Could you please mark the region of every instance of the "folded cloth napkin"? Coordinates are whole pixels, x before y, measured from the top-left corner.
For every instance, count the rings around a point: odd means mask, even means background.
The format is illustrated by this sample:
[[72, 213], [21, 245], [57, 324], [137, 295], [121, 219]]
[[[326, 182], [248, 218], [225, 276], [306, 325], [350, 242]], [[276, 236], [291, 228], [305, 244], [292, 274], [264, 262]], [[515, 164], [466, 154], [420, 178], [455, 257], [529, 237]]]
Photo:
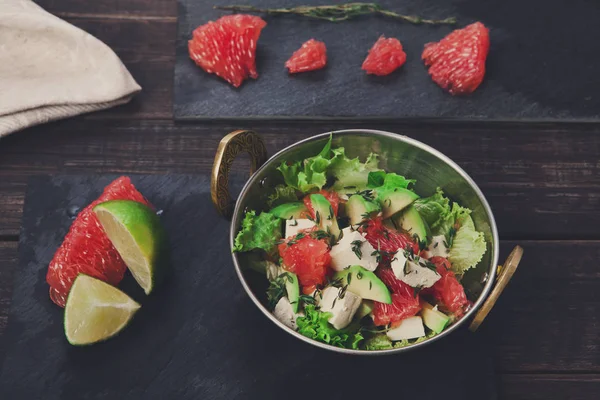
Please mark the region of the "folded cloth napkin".
[[128, 102], [141, 88], [135, 81], [120, 60], [109, 47], [89, 34], [50, 14], [29, 0], [0, 0], [0, 137], [33, 125], [80, 114], [108, 108]]

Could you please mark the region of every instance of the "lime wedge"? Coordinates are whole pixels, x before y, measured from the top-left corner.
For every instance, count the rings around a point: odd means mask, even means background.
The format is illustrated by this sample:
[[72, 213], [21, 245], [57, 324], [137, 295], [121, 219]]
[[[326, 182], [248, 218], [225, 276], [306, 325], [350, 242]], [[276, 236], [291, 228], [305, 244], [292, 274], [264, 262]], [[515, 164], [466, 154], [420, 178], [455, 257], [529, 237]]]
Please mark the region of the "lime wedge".
[[149, 294], [164, 275], [168, 258], [166, 234], [156, 213], [148, 207], [138, 202], [126, 200], [115, 200], [98, 204], [93, 209], [111, 242], [115, 247], [134, 277], [138, 284], [142, 287], [146, 294]]
[[67, 340], [73, 345], [83, 345], [90, 344], [105, 340], [119, 333], [129, 322], [135, 313], [141, 306], [118, 289], [100, 280], [80, 273], [75, 280], [70, 291], [66, 304], [64, 316], [64, 327]]

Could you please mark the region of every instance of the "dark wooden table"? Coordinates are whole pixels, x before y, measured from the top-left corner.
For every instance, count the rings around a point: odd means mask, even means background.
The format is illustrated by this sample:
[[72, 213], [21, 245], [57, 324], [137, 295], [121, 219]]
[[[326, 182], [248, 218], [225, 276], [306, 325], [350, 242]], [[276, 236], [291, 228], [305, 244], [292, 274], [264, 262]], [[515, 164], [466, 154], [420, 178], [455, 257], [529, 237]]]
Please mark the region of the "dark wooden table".
[[517, 274], [478, 333], [485, 336], [492, 350], [502, 399], [600, 399], [600, 223], [600, 124], [395, 122], [391, 123], [293, 123], [277, 122], [177, 124], [172, 121], [172, 88], [176, 25], [176, 0], [38, 0], [44, 8], [96, 36], [116, 51], [143, 89], [131, 104], [103, 112], [37, 127], [0, 140], [0, 336], [4, 330], [11, 297], [12, 279], [17, 263], [17, 246], [26, 182], [30, 175], [61, 173], [192, 173], [209, 172], [218, 142], [223, 135], [236, 128], [252, 128], [262, 134], [271, 153], [302, 138], [328, 130], [352, 127], [365, 127], [402, 133], [432, 145], [458, 162], [478, 183], [488, 198], [498, 220], [503, 258], [517, 242], [525, 248], [525, 257]]

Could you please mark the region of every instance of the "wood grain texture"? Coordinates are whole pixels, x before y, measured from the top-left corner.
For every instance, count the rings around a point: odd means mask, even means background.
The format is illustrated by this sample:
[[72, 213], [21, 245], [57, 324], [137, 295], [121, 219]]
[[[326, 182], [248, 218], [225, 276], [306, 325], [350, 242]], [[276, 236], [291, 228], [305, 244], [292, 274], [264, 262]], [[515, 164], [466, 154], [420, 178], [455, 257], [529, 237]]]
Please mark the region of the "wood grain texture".
[[550, 371], [591, 372], [600, 373], [600, 348], [596, 345], [600, 332], [600, 316], [597, 311], [600, 307], [600, 269], [597, 264], [600, 257], [600, 241], [537, 241], [505, 242], [501, 243], [501, 263], [516, 244], [521, 244], [524, 249], [524, 256], [518, 270], [477, 334], [487, 335], [494, 345], [498, 371], [524, 371], [531, 372]]
[[122, 18], [126, 19], [134, 17], [137, 18], [149, 17], [176, 18], [176, 2], [169, 0], [129, 0], [125, 1], [115, 0], [83, 1], [79, 0], [36, 0], [35, 2], [49, 12], [61, 16], [66, 14], [70, 16], [79, 14], [84, 15], [91, 15], [97, 18]]
[[[364, 123], [345, 126], [364, 127], [393, 131], [418, 139], [440, 150], [458, 163], [473, 177], [487, 197], [495, 213], [501, 237], [516, 239], [600, 239], [597, 227], [600, 223], [600, 168], [597, 155], [600, 151], [600, 142], [595, 139], [600, 129], [592, 125], [540, 125], [535, 129], [519, 124], [456, 124], [446, 125], [431, 123]], [[80, 118], [39, 127], [7, 138], [0, 149], [0, 203], [7, 211], [0, 216], [0, 234], [18, 234], [20, 206], [27, 177], [34, 174], [50, 174], [59, 172], [86, 173], [118, 172], [127, 173], [153, 173], [170, 172], [189, 173], [210, 171], [217, 144], [223, 135], [235, 129], [244, 128], [253, 129], [264, 137], [270, 154], [303, 138], [329, 130], [342, 128], [340, 124], [297, 124], [248, 122], [237, 125], [211, 124], [200, 126], [167, 122], [106, 122], [96, 127]]]
[[116, 118], [139, 119], [170, 119], [172, 115], [172, 89], [174, 57], [175, 35], [176, 27], [173, 21], [163, 20], [146, 19], [135, 17], [128, 19], [124, 19], [65, 16], [65, 20], [94, 36], [109, 46], [119, 57], [143, 90], [128, 104], [104, 111], [79, 117], [76, 119], [103, 119]]
[[0, 340], [2, 339], [2, 335], [6, 326], [12, 291], [13, 276], [17, 263], [17, 242], [0, 242]]
[[503, 374], [498, 377], [499, 389], [499, 398], [503, 400], [544, 400], [553, 399], [586, 400], [596, 399], [600, 398], [600, 376], [596, 375], [570, 375], [550, 374], [546, 375], [524, 374], [520, 375], [508, 374]]

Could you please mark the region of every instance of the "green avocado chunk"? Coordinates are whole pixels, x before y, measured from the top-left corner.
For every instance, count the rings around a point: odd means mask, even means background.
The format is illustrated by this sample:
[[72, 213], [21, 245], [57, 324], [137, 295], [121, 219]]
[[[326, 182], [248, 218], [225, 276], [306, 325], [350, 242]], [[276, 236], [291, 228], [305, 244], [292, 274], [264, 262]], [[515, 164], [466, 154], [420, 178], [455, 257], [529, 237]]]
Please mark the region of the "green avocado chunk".
[[396, 188], [392, 190], [387, 190], [377, 194], [377, 199], [381, 205], [383, 212], [383, 218], [388, 218], [407, 207], [419, 197], [416, 193], [408, 189], [400, 188]]
[[379, 212], [381, 208], [379, 204], [366, 200], [363, 196], [356, 194], [350, 197], [348, 201], [345, 205], [346, 215], [349, 217], [351, 225], [356, 225], [360, 223], [364, 220], [364, 215]]
[[445, 328], [449, 324], [450, 318], [441, 312], [437, 310], [429, 303], [423, 302], [423, 307], [421, 311], [422, 318], [425, 325], [430, 329], [436, 333], [441, 333]]
[[297, 276], [293, 273], [289, 272], [285, 272], [284, 275], [287, 275], [284, 277], [285, 281], [285, 286], [287, 294], [288, 299], [292, 306], [294, 313], [297, 313], [299, 308], [300, 293], [299, 284]]
[[411, 235], [417, 235], [420, 240], [426, 240], [429, 235], [429, 228], [417, 210], [412, 204], [396, 215], [392, 217], [395, 226], [407, 232]]
[[391, 295], [389, 290], [385, 284], [372, 272], [358, 265], [354, 265], [342, 271], [338, 272], [334, 275], [334, 279], [340, 279], [341, 281], [342, 287], [347, 285], [347, 290], [361, 297], [362, 299], [373, 300], [383, 303], [390, 304], [392, 303]]
[[335, 238], [339, 238], [340, 231], [336, 217], [333, 212], [333, 209], [329, 201], [321, 194], [312, 194], [310, 197], [311, 203], [315, 213], [315, 222], [319, 228], [319, 229], [329, 233]]
[[286, 220], [294, 218], [295, 219], [299, 219], [305, 217], [307, 210], [306, 206], [301, 202], [295, 202], [289, 203], [282, 204], [272, 209], [270, 212], [272, 214], [279, 218], [285, 219]]

